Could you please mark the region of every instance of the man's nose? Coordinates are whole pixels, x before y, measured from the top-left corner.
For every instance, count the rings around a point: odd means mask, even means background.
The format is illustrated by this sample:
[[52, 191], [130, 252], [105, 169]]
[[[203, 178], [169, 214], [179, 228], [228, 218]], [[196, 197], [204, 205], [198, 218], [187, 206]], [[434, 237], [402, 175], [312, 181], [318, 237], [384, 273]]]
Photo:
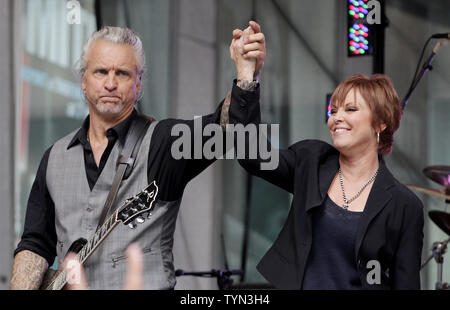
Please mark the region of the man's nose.
[[105, 84], [105, 88], [110, 91], [111, 91], [117, 88], [117, 83], [116, 76], [114, 71], [110, 71], [106, 80]]

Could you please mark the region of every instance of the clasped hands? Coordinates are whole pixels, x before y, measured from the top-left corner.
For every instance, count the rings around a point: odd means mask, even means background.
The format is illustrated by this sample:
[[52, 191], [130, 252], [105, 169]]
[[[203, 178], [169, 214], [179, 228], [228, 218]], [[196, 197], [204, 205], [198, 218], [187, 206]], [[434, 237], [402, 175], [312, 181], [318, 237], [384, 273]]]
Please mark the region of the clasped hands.
[[260, 25], [254, 21], [250, 21], [248, 26], [245, 30], [237, 29], [233, 30], [233, 38], [230, 47], [230, 56], [236, 65], [237, 77], [238, 80], [256, 81], [258, 82], [264, 63], [266, 56], [265, 36], [261, 31]]

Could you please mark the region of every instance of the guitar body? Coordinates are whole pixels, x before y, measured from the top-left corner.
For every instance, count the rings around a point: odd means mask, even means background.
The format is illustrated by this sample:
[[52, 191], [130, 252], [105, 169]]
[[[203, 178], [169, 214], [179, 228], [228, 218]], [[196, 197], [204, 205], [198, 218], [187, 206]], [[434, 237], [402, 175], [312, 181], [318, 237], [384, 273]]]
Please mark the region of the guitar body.
[[[61, 267], [60, 265], [58, 270], [57, 270], [49, 268], [44, 276], [40, 289], [44, 289], [58, 276], [61, 271]], [[87, 240], [83, 238], [79, 238], [71, 244], [65, 256], [65, 259], [69, 253], [73, 253], [78, 254], [81, 250], [87, 243], [88, 242]]]

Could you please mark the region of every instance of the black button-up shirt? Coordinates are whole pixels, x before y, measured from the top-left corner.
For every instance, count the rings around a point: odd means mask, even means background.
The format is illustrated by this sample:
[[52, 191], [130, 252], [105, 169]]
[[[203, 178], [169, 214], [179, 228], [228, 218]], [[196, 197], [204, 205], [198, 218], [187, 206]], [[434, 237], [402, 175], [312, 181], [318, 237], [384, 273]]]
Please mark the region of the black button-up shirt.
[[117, 140], [119, 140], [120, 145], [124, 145], [127, 133], [132, 121], [137, 115], [136, 109], [132, 112], [125, 120], [113, 127], [108, 129], [106, 133], [108, 144], [102, 156], [98, 167], [96, 164], [91, 146], [87, 138], [89, 126], [89, 115], [85, 120], [81, 128], [75, 135], [69, 144], [68, 149], [80, 143], [83, 146], [86, 174], [90, 189], [92, 190], [102, 171]]

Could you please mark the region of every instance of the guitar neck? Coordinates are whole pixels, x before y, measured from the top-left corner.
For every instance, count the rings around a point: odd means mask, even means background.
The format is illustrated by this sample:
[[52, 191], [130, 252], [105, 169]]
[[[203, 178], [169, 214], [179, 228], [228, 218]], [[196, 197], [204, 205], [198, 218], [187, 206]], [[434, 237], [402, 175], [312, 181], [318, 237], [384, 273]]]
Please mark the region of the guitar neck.
[[[103, 241], [115, 228], [120, 222], [117, 218], [117, 211], [107, 219], [102, 226], [98, 229], [94, 235], [84, 247], [80, 251], [76, 256], [76, 257], [82, 265], [91, 255], [98, 247]], [[61, 290], [67, 283], [69, 279], [67, 279], [67, 273], [62, 269], [55, 278], [49, 285], [44, 288], [46, 290]]]
[[102, 226], [98, 229], [94, 235], [89, 241], [81, 250], [78, 254], [79, 258], [81, 264], [83, 264], [97, 248], [103, 241], [115, 228], [119, 223], [117, 219], [117, 211], [107, 219]]

